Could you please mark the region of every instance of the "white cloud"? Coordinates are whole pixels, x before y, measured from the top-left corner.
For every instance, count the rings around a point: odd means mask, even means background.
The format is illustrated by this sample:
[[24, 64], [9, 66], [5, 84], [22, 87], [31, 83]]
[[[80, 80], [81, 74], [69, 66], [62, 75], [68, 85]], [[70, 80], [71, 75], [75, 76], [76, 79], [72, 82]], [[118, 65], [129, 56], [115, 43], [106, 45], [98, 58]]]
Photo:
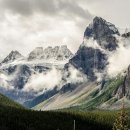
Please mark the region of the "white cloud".
[[29, 80], [27, 84], [24, 86], [23, 91], [27, 91], [27, 92], [31, 91], [38, 92], [43, 91], [43, 92], [47, 90], [51, 90], [55, 87], [59, 85], [62, 77], [61, 72], [56, 69], [57, 68], [51, 68], [53, 69], [44, 73], [38, 74], [40, 73], [32, 75]]
[[0, 29], [1, 27], [0, 36], [0, 46], [2, 47], [0, 50], [2, 54], [0, 56], [4, 58], [11, 50], [17, 50], [21, 52], [21, 53], [25, 55], [30, 52], [30, 51], [36, 47], [41, 46], [46, 46], [50, 45], [54, 46], [63, 44], [67, 44], [70, 49], [74, 52], [75, 52], [82, 41], [84, 26], [85, 25], [86, 26], [92, 17], [91, 13], [86, 9], [83, 8], [78, 4], [72, 0], [48, 0], [50, 1], [42, 0], [1, 0], [0, 3]]
[[117, 75], [123, 71], [127, 70], [127, 69], [130, 64], [130, 39], [126, 40], [127, 39], [119, 39], [119, 48], [117, 48], [117, 50], [109, 55], [108, 59], [109, 65], [107, 67], [107, 71], [109, 76], [113, 76], [112, 77]]
[[0, 32], [0, 42], [1, 50], [0, 48], [1, 53], [1, 57], [3, 57], [3, 58], [12, 50], [16, 50], [20, 51], [23, 55], [26, 55], [36, 47], [41, 46], [45, 47], [48, 46], [54, 46], [63, 44], [67, 44], [70, 49], [74, 52], [78, 49], [79, 46], [82, 41], [82, 36], [83, 38], [82, 32], [79, 28], [75, 23], [74, 21], [70, 21], [62, 19], [61, 19], [57, 17], [54, 19], [53, 19], [49, 17], [43, 17], [43, 15], [37, 14], [34, 15], [30, 17], [30, 21], [29, 19], [14, 15], [14, 16], [10, 14], [6, 14], [5, 16], [5, 20], [1, 21], [0, 24], [1, 31]]

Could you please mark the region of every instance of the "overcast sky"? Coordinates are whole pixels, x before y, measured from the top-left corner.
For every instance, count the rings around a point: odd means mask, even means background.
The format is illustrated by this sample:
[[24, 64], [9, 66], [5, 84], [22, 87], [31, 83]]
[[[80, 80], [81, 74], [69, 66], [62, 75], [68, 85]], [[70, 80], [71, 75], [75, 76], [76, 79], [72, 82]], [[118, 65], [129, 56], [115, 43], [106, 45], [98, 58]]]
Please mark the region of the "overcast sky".
[[124, 28], [130, 28], [130, 14], [129, 16], [130, 9], [129, 4], [130, 6], [130, 0], [0, 0], [0, 59], [4, 58], [11, 50], [17, 50], [25, 56], [36, 47], [42, 46], [45, 47], [50, 45], [52, 46], [66, 44], [74, 53], [82, 42], [83, 38], [83, 34], [87, 26], [92, 20], [93, 16], [100, 16], [116, 25], [117, 27]]

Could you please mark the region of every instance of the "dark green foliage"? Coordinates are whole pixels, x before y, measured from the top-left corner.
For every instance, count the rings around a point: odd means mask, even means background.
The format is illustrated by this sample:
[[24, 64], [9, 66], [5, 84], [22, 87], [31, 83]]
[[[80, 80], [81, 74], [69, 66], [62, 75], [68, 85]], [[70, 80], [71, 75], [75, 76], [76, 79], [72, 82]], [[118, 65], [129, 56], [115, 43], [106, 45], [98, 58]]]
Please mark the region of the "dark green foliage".
[[111, 130], [112, 128], [113, 121], [114, 119], [113, 112], [103, 112], [99, 111], [95, 112], [81, 112], [75, 111], [75, 112], [63, 110], [61, 111], [45, 111], [47, 112], [29, 110], [25, 109], [20, 105], [11, 100], [6, 97], [2, 95], [0, 95], [0, 130], [73, 130], [73, 122], [75, 119], [76, 123], [76, 130]]
[[118, 115], [117, 119], [115, 121], [113, 128], [113, 130], [129, 130], [129, 126], [128, 113], [125, 111], [124, 104], [123, 102], [123, 106], [121, 110]]
[[13, 107], [18, 108], [25, 108], [23, 106], [17, 103], [12, 100], [1, 94], [0, 95], [0, 105], [5, 106]]
[[110, 130], [112, 129], [112, 125], [114, 120], [113, 113], [107, 112], [100, 112], [102, 111], [96, 112], [69, 112], [49, 111], [51, 112], [34, 111], [22, 109], [18, 109], [11, 107], [0, 106], [0, 130], [59, 130], [73, 130], [73, 120], [76, 120], [76, 130]]

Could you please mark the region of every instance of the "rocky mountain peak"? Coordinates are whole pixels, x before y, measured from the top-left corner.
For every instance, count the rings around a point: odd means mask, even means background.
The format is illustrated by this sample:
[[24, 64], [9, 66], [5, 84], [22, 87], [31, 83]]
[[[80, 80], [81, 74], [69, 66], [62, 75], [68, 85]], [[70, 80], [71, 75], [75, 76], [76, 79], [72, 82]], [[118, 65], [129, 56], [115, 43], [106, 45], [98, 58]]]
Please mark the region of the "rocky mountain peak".
[[119, 31], [118, 30], [115, 26], [115, 25], [109, 22], [108, 22], [100, 17], [96, 17], [92, 20], [94, 21], [90, 24], [89, 25], [86, 29], [85, 33], [84, 34], [85, 37], [93, 37], [94, 39], [98, 39], [103, 37], [110, 36], [114, 34], [115, 34], [119, 35]]
[[100, 17], [95, 17], [92, 22], [86, 29], [84, 33], [84, 38], [87, 39], [91, 38], [97, 41], [98, 43], [101, 47], [110, 51], [112, 51], [116, 49], [118, 45], [117, 42], [118, 42], [115, 36], [113, 35], [115, 35], [119, 36], [120, 34], [118, 30], [115, 25], [109, 22], [108, 22]]
[[16, 51], [11, 51], [7, 57], [1, 62], [3, 63], [7, 63], [11, 62], [15, 60], [23, 57], [19, 52], [15, 50]]

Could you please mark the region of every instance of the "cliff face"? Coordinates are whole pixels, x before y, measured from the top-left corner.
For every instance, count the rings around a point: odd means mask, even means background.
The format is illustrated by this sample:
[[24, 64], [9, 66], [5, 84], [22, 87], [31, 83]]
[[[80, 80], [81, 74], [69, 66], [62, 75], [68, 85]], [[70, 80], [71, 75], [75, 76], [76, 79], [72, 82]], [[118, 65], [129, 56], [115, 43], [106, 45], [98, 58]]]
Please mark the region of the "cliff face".
[[[99, 71], [102, 71], [104, 68], [105, 70], [105, 68], [107, 61], [106, 62], [107, 58], [106, 55], [102, 53], [99, 49], [94, 49], [89, 47], [81, 46], [79, 50], [78, 49], [77, 53], [70, 61], [71, 64], [82, 71], [83, 73], [87, 74], [88, 78], [88, 79], [93, 80], [97, 79], [96, 78], [95, 74], [94, 73], [95, 69]], [[95, 54], [96, 52], [96, 56]]]
[[130, 98], [130, 65], [128, 68], [127, 74], [124, 80], [124, 85], [123, 83], [122, 91], [123, 95], [129, 98]]
[[116, 93], [118, 98], [120, 99], [121, 98], [125, 96], [129, 99], [130, 99], [130, 65], [127, 70], [126, 75], [124, 78], [122, 85], [119, 86]]
[[[70, 64], [79, 69], [88, 76], [88, 79], [92, 80], [92, 81], [96, 79], [95, 70], [96, 72], [100, 72], [104, 71], [108, 63], [107, 54], [106, 54], [98, 48], [96, 48], [97, 45], [95, 44], [97, 43], [99, 47], [103, 49], [106, 52], [110, 52], [115, 51], [118, 46], [118, 41], [115, 37], [120, 35], [120, 34], [118, 30], [115, 25], [114, 25], [99, 17], [95, 17], [93, 20], [86, 29], [84, 33], [84, 40], [77, 52], [70, 60]], [[92, 38], [93, 40], [93, 41], [91, 41]], [[95, 42], [92, 42], [95, 41], [96, 41], [96, 43]], [[90, 44], [92, 45], [89, 45]]]

